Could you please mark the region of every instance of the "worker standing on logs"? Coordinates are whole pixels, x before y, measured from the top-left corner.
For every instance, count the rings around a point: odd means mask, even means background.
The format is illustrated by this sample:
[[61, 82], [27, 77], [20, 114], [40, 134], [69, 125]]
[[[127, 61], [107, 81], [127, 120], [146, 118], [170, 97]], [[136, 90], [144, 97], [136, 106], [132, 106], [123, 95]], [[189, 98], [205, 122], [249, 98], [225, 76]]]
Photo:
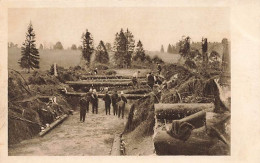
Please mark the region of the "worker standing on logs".
[[138, 85], [138, 79], [140, 72], [141, 71], [138, 71], [134, 73], [133, 76], [132, 80], [133, 86], [134, 87], [138, 87], [136, 88], [140, 87]]
[[108, 93], [108, 89], [106, 86], [105, 91], [105, 96], [103, 98], [104, 102], [105, 100], [105, 105], [106, 115], [109, 114], [110, 116], [110, 111], [111, 99], [110, 95]]
[[98, 98], [96, 93], [96, 89], [94, 89], [93, 92], [92, 97], [91, 95], [92, 100], [91, 98], [92, 102], [92, 113], [94, 114], [95, 111], [97, 115], [98, 113]]
[[125, 105], [127, 102], [127, 100], [125, 96], [124, 95], [123, 91], [122, 90], [119, 98], [118, 107], [119, 111], [118, 109], [118, 118], [120, 118], [120, 114], [122, 113], [122, 118], [124, 118]]
[[160, 74], [162, 69], [160, 64], [158, 62], [157, 64], [157, 68], [159, 76]]
[[147, 77], [147, 83], [151, 89], [153, 89], [154, 81], [155, 83], [154, 77], [151, 72], [150, 72]]
[[80, 103], [80, 122], [84, 122], [85, 121], [86, 111], [86, 100], [83, 96], [80, 100], [79, 105]]
[[91, 101], [92, 92], [92, 88], [90, 88], [86, 95], [86, 108], [87, 110], [85, 111], [89, 112], [89, 104], [90, 104], [92, 100]]
[[113, 112], [114, 115], [117, 115], [117, 110], [118, 110], [117, 106], [118, 98], [119, 98], [116, 89], [112, 95], [111, 100], [112, 100]]

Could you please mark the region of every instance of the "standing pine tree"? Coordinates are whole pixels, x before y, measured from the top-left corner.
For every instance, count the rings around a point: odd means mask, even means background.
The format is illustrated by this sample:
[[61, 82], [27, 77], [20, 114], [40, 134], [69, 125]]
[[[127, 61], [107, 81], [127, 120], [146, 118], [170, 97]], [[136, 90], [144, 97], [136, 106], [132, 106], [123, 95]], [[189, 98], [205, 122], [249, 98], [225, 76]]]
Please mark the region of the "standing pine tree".
[[127, 40], [127, 44], [126, 49], [127, 52], [125, 56], [124, 57], [125, 63], [127, 67], [131, 66], [131, 62], [133, 51], [134, 53], [135, 43], [134, 37], [132, 33], [133, 32], [131, 32], [127, 29], [125, 33], [125, 36]]
[[169, 43], [167, 50], [167, 53], [172, 53], [172, 47]]
[[27, 30], [28, 30], [26, 34], [26, 39], [21, 48], [21, 53], [22, 57], [21, 58], [18, 62], [19, 63], [21, 68], [25, 68], [28, 69], [28, 73], [30, 73], [30, 69], [39, 69], [39, 58], [40, 60], [38, 49], [36, 48], [35, 39], [35, 34], [33, 30], [33, 25], [32, 27], [31, 21], [30, 23]]
[[87, 29], [85, 34], [84, 32], [82, 35], [82, 58], [86, 61], [86, 65], [88, 65], [89, 66], [91, 61], [91, 57], [94, 50], [93, 39], [91, 34]]
[[95, 61], [100, 63], [107, 64], [109, 61], [109, 56], [106, 48], [103, 41], [101, 40], [99, 44], [96, 49]]
[[122, 67], [127, 63], [127, 58], [126, 60], [127, 52], [127, 40], [123, 31], [123, 30], [122, 28], [119, 34], [117, 32], [116, 35], [113, 49], [115, 53], [114, 55], [114, 59], [117, 66]]
[[136, 60], [144, 61], [145, 59], [145, 52], [143, 48], [143, 46], [140, 40], [139, 40], [137, 44], [135, 52], [135, 57], [134, 55], [133, 60], [138, 61]]
[[161, 47], [160, 52], [163, 53], [164, 53], [164, 48], [162, 44]]

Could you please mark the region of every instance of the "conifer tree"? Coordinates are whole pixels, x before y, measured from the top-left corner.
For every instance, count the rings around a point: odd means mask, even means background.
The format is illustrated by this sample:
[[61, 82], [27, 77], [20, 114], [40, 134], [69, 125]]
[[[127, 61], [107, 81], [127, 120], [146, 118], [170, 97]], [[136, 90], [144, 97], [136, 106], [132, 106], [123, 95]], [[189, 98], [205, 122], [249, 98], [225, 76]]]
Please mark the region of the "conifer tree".
[[162, 44], [161, 47], [160, 52], [163, 53], [164, 53], [164, 48]]
[[133, 60], [137, 61], [136, 60], [144, 61], [145, 59], [145, 52], [143, 48], [143, 46], [140, 40], [139, 40], [137, 44], [135, 52], [135, 57], [134, 55]]
[[119, 67], [123, 67], [126, 63], [127, 65], [127, 58], [126, 60], [127, 52], [127, 40], [123, 31], [123, 30], [122, 28], [119, 34], [117, 32], [114, 44], [114, 52], [115, 52], [114, 56], [115, 62]]
[[101, 40], [99, 44], [96, 49], [95, 61], [100, 63], [107, 64], [109, 61], [109, 56], [106, 48], [103, 41]]
[[91, 57], [94, 50], [93, 39], [91, 34], [87, 29], [85, 34], [84, 32], [82, 35], [82, 58], [86, 61], [86, 65], [88, 65], [89, 66], [91, 61]]
[[39, 69], [39, 58], [40, 60], [38, 49], [36, 48], [35, 39], [35, 35], [31, 21], [30, 23], [27, 30], [25, 42], [23, 44], [21, 48], [21, 53], [22, 57], [21, 58], [18, 62], [21, 68], [23, 68], [28, 69], [28, 73], [30, 73], [30, 69]]
[[131, 61], [135, 46], [135, 42], [134, 37], [132, 33], [133, 32], [131, 32], [127, 29], [125, 33], [125, 36], [127, 40], [127, 44], [126, 48], [127, 48], [126, 50], [127, 52], [125, 56], [124, 57], [125, 63], [127, 66], [128, 68], [131, 64]]
[[167, 53], [172, 53], [172, 47], [169, 43], [167, 50]]

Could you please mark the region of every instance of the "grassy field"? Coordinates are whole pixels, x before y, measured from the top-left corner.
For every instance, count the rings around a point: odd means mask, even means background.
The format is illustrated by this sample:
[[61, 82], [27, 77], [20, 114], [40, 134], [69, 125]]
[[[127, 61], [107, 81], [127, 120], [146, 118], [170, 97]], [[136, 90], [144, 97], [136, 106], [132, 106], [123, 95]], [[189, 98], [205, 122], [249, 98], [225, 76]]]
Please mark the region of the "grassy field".
[[[51, 66], [53, 63], [57, 63], [57, 65], [67, 68], [72, 67], [70, 66], [75, 66], [79, 65], [81, 57], [81, 51], [79, 50], [41, 50], [39, 51], [40, 59], [40, 70], [49, 70]], [[8, 53], [8, 67], [11, 68], [18, 70], [22, 70], [19, 66], [18, 61], [21, 57], [21, 52], [20, 48], [9, 48]], [[175, 63], [179, 60], [179, 55], [177, 54], [173, 54], [156, 52], [146, 51], [146, 54], [151, 56], [152, 57], [156, 55], [162, 58], [165, 62], [171, 63]]]

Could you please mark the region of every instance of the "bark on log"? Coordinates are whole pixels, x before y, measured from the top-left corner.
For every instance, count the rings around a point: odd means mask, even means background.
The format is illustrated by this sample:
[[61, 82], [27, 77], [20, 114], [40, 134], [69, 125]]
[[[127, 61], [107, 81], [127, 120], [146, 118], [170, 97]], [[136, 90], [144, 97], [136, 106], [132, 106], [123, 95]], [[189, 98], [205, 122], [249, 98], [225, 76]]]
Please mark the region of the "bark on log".
[[111, 151], [111, 155], [114, 156], [120, 156], [121, 154], [120, 148], [121, 142], [121, 140], [120, 135], [115, 135], [114, 140]]
[[214, 105], [210, 103], [182, 103], [170, 104], [166, 104], [158, 103], [160, 104], [155, 104], [155, 110], [156, 118], [159, 119], [173, 120], [177, 119], [181, 119], [185, 117], [193, 114], [203, 110], [206, 111], [213, 111], [214, 107]]
[[187, 122], [191, 124], [196, 128], [198, 128], [204, 126], [206, 121], [206, 113], [205, 111], [202, 111], [198, 112], [189, 116], [186, 117], [176, 121], [184, 122]]
[[215, 143], [216, 145], [216, 139], [213, 139], [207, 135], [204, 127], [203, 127], [196, 130], [193, 130], [190, 137], [187, 141], [183, 141], [172, 137], [164, 131], [158, 131], [155, 135], [153, 141], [154, 139], [154, 145], [156, 152], [157, 155], [210, 155], [209, 150]]

